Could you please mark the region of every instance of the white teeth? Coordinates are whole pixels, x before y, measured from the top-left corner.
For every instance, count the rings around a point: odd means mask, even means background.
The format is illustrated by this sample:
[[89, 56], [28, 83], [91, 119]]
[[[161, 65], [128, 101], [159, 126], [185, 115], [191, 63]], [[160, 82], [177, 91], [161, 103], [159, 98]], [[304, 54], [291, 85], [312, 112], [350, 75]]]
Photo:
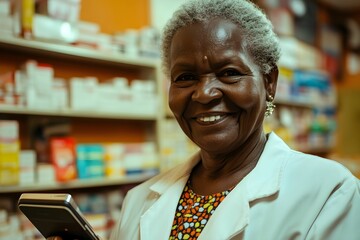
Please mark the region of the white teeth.
[[222, 117], [219, 115], [215, 116], [205, 117], [200, 117], [199, 120], [203, 122], [213, 122], [218, 120]]

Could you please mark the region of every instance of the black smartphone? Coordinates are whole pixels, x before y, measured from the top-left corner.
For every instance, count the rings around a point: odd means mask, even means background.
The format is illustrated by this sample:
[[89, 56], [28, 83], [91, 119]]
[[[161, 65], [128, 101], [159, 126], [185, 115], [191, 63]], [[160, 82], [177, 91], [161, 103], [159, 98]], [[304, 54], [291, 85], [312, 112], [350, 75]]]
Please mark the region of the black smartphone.
[[38, 193], [25, 193], [20, 196], [18, 203], [18, 207], [21, 211], [41, 233], [46, 238], [53, 236], [59, 236], [63, 239], [76, 240], [101, 240], [95, 233], [90, 225], [83, 216], [72, 197], [70, 194]]

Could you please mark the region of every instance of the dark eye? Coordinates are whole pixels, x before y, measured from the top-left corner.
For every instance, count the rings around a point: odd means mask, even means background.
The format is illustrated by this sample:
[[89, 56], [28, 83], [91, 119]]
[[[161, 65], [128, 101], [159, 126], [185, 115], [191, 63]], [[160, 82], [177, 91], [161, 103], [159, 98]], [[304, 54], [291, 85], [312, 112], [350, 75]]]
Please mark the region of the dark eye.
[[182, 74], [174, 80], [176, 81], [174, 82], [185, 81], [193, 81], [197, 79], [196, 75], [192, 74], [185, 73], [187, 74]]
[[220, 76], [227, 77], [236, 76], [243, 75], [240, 72], [234, 69], [227, 69], [225, 70], [224, 70], [220, 72]]

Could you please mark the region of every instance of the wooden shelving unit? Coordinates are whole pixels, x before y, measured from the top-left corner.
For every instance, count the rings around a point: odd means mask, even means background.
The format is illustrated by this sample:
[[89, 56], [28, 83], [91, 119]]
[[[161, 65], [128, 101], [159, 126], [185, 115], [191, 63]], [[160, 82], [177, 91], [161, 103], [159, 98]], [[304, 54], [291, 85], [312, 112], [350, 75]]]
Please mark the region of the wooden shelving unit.
[[36, 192], [57, 191], [61, 191], [77, 189], [93, 188], [97, 188], [130, 184], [136, 184], [144, 181], [155, 175], [150, 173], [145, 173], [143, 174], [137, 174], [113, 178], [86, 179], [82, 180], [75, 180], [67, 182], [62, 183], [58, 182], [50, 183], [42, 183], [25, 185], [9, 186], [2, 186], [0, 190], [0, 194], [18, 193], [29, 192]]
[[[83, 75], [89, 70], [89, 74], [98, 74], [99, 80], [108, 78], [109, 72], [115, 76], [122, 74], [131, 79], [151, 79], [156, 82], [158, 99], [158, 112], [148, 112], [135, 109], [117, 109], [113, 111], [99, 107], [92, 110], [75, 110], [70, 108], [62, 109], [32, 108], [16, 105], [0, 105], [0, 119], [21, 119], [21, 125], [27, 126], [28, 118], [32, 117], [45, 118], [49, 117], [53, 119], [59, 118], [76, 119], [73, 123], [79, 125], [85, 122], [87, 127], [85, 136], [87, 142], [96, 141], [103, 126], [109, 136], [103, 136], [101, 140], [117, 140], [121, 142], [127, 141], [134, 142], [142, 139], [152, 141], [159, 145], [159, 126], [162, 116], [162, 88], [160, 74], [160, 59], [137, 56], [131, 56], [120, 53], [106, 52], [53, 42], [49, 42], [34, 40], [27, 40], [11, 36], [0, 36], [0, 58], [0, 74], [16, 69], [30, 57], [36, 60], [45, 61], [49, 60], [60, 77]], [[1, 186], [0, 195], [2, 195], [33, 191], [51, 191], [86, 188], [116, 186], [139, 183], [153, 176], [155, 174], [142, 174], [125, 176], [113, 179], [79, 180], [63, 183], [55, 183], [47, 184], [39, 183], [34, 185], [14, 186]], [[84, 131], [84, 126], [81, 126], [77, 132]], [[94, 139], [90, 136], [88, 132], [94, 132]], [[29, 138], [28, 132], [23, 138]], [[87, 119], [97, 119], [91, 121]], [[113, 124], [113, 127], [108, 124]]]

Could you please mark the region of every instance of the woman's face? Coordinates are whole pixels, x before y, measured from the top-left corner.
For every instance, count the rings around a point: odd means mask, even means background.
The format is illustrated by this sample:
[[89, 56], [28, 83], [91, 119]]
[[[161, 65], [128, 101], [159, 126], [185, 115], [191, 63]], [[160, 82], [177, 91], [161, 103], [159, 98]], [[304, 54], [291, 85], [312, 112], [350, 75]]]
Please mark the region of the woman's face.
[[267, 84], [265, 78], [244, 48], [244, 36], [238, 26], [228, 20], [216, 19], [205, 23], [198, 23], [179, 29], [173, 38], [170, 50], [170, 64], [171, 82], [169, 94], [169, 105], [185, 134], [201, 148], [207, 151], [217, 153], [226, 153], [237, 149], [250, 137], [256, 132], [262, 131], [262, 124], [264, 116]]

